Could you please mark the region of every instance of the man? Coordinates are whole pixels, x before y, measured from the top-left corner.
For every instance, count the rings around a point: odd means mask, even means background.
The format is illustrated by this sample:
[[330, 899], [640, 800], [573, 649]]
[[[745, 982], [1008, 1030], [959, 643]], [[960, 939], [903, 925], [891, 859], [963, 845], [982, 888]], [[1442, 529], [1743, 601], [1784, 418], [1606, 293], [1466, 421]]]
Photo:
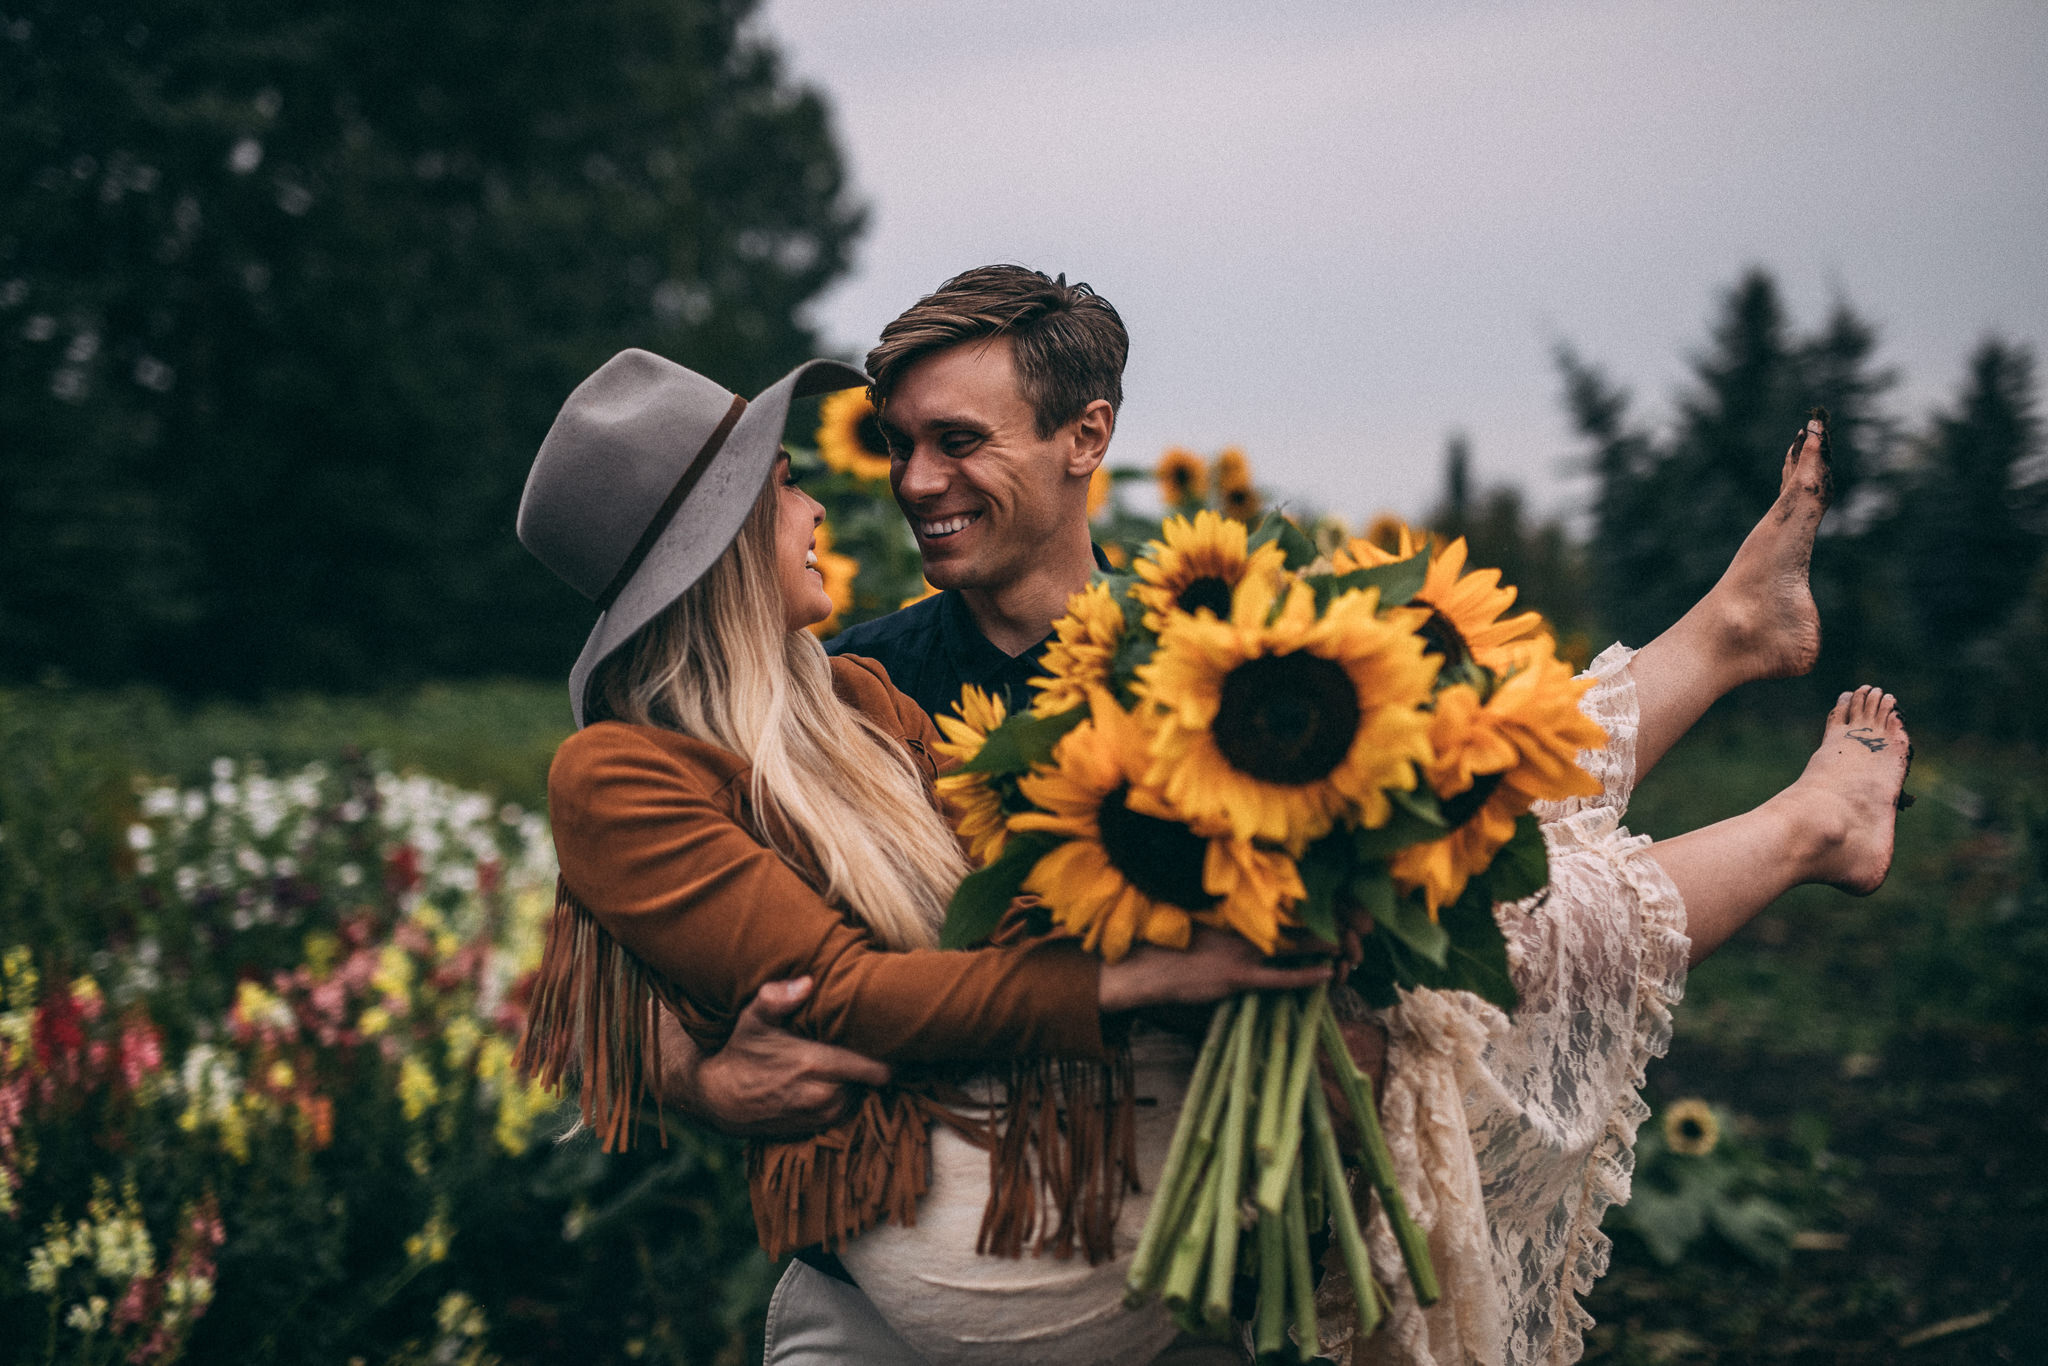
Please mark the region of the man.
[[1087, 491], [1113, 433], [1129, 339], [1113, 307], [1089, 289], [1015, 266], [990, 266], [960, 274], [887, 326], [867, 359], [881, 429], [891, 451], [891, 485], [920, 549], [926, 579], [942, 592], [908, 608], [842, 632], [827, 649], [876, 658], [898, 686], [932, 715], [951, 708], [966, 683], [1009, 695], [1013, 706], [1030, 700], [1025, 684], [1037, 673], [1051, 624], [1097, 568], [1109, 567], [1087, 532]]

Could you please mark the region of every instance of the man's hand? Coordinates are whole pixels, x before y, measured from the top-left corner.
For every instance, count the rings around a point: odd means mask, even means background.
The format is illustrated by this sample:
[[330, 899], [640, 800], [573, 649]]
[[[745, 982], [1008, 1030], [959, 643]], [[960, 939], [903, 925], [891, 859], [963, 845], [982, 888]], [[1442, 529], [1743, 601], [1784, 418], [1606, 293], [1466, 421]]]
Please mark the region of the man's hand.
[[891, 1078], [888, 1066], [850, 1050], [798, 1037], [780, 1025], [810, 994], [814, 983], [807, 977], [765, 984], [739, 1015], [735, 1029], [723, 1048], [708, 1057], [699, 1051], [670, 1012], [661, 1011], [662, 1099], [732, 1135], [794, 1138], [828, 1126], [844, 1115], [849, 1102], [848, 1085], [882, 1086]]

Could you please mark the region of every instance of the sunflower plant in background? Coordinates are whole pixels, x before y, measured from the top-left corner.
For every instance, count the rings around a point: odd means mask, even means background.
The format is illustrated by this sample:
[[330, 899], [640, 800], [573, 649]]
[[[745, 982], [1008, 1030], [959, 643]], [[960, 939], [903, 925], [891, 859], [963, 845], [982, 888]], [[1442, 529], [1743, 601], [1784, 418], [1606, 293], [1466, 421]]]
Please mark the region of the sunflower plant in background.
[[[1350, 933], [1365, 947], [1349, 982], [1374, 1006], [1396, 1008], [1404, 990], [1468, 989], [1509, 1010], [1516, 1004], [1496, 906], [1533, 896], [1548, 880], [1532, 803], [1597, 790], [1574, 756], [1605, 738], [1576, 708], [1584, 687], [1558, 659], [1535, 614], [1507, 615], [1515, 596], [1490, 570], [1466, 575], [1463, 542], [1434, 549], [1403, 528], [1392, 552], [1366, 541], [1312, 535], [1275, 513], [1253, 527], [1227, 509], [1257, 506], [1241, 456], [1228, 451], [1212, 471], [1186, 452], [1169, 452], [1158, 474], [1174, 515], [1121, 572], [1097, 575], [1057, 623], [1033, 704], [1014, 713], [972, 690], [941, 724], [955, 769], [940, 785], [979, 863], [952, 901], [943, 942], [962, 947], [991, 935], [1021, 894], [1042, 925], [1115, 962], [1139, 943], [1184, 948], [1199, 925], [1239, 934], [1268, 955], [1335, 952]], [[1345, 1050], [1327, 991], [1241, 994], [1216, 1008], [1128, 1278], [1133, 1304], [1162, 1294], [1188, 1328], [1221, 1329], [1240, 1273], [1257, 1284], [1255, 1338], [1261, 1353], [1316, 1341], [1308, 1238], [1327, 1225], [1359, 1295], [1366, 1332], [1383, 1314], [1346, 1165], [1358, 1167], [1372, 1211], [1387, 1219], [1420, 1300], [1438, 1294], [1424, 1238], [1407, 1214], [1368, 1081]], [[1309, 1084], [1320, 1056], [1332, 1068], [1360, 1141], [1345, 1154], [1321, 1086]], [[1191, 507], [1213, 481], [1226, 508]]]

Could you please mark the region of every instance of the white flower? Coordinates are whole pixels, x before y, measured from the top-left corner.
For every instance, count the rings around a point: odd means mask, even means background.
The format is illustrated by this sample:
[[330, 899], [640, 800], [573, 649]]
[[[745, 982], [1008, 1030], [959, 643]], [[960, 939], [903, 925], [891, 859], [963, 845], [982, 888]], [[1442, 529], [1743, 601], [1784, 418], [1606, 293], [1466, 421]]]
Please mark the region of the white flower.
[[211, 762], [211, 774], [218, 781], [229, 781], [235, 776], [235, 765], [233, 761], [224, 757], [219, 757]]
[[352, 862], [340, 865], [336, 871], [337, 880], [343, 887], [352, 888], [360, 884], [363, 880], [363, 872], [360, 866]]
[[183, 794], [183, 814], [186, 822], [196, 822], [205, 815], [207, 808], [207, 801], [204, 793], [197, 789], [190, 789]]
[[65, 1324], [88, 1336], [96, 1333], [104, 1324], [108, 1308], [108, 1301], [102, 1296], [95, 1295], [82, 1304], [74, 1305], [65, 1316]]
[[176, 814], [179, 808], [179, 794], [175, 789], [167, 786], [158, 786], [150, 789], [142, 796], [141, 808], [144, 815], [154, 819], [163, 819]]

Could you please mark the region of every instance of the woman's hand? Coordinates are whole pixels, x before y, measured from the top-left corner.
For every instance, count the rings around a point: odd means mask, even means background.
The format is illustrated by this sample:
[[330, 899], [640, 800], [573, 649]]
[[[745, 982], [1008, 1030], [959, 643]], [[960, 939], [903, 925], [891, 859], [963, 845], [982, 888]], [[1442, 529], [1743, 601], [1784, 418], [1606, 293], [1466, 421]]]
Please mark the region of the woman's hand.
[[1097, 1000], [1104, 1014], [1158, 1005], [1207, 1003], [1244, 990], [1279, 990], [1312, 987], [1330, 980], [1332, 968], [1328, 961], [1300, 967], [1274, 967], [1250, 943], [1236, 935], [1207, 927], [1197, 928], [1186, 951], [1139, 945], [1118, 963], [1106, 965], [1101, 969]]

